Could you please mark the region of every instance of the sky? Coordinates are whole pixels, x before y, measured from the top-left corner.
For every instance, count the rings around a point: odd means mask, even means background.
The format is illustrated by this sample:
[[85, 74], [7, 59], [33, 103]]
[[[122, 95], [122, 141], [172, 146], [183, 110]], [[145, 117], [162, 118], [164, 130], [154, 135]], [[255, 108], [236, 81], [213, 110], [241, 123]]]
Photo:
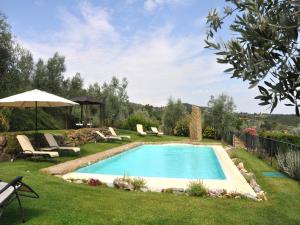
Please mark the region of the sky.
[[[255, 89], [248, 89], [248, 84], [240, 80], [230, 79], [230, 75], [222, 73], [228, 66], [216, 63], [216, 58], [212, 51], [204, 48], [204, 42], [206, 27], [206, 17], [210, 9], [215, 8], [221, 11], [225, 4], [225, 0], [212, 0], [208, 1], [194, 0], [70, 0], [28, 0], [24, 1], [16, 0], [1, 0], [0, 9], [6, 16], [17, 41], [24, 47], [32, 52], [35, 60], [39, 58], [46, 60], [57, 52], [66, 57], [67, 77], [74, 76], [78, 71], [82, 76], [86, 86], [95, 82], [101, 83], [110, 81], [112, 76], [120, 78], [126, 77], [129, 83], [128, 88], [128, 94], [131, 102], [161, 106], [166, 104], [169, 97], [179, 98], [184, 102], [203, 106], [207, 105], [210, 96], [225, 93], [233, 97], [239, 112], [261, 113], [268, 113], [270, 108], [258, 106], [259, 101], [253, 99], [259, 92]], [[282, 103], [273, 113], [293, 113], [293, 109], [285, 108]], [[223, 38], [230, 37], [231, 33], [225, 30], [221, 32]]]

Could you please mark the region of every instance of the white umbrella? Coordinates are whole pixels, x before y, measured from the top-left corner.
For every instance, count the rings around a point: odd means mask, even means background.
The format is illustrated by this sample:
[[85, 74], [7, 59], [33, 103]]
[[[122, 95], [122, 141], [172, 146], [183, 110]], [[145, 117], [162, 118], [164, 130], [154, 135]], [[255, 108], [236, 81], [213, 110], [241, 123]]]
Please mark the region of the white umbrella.
[[36, 131], [37, 129], [37, 108], [40, 107], [56, 107], [71, 106], [76, 105], [78, 104], [74, 102], [64, 98], [36, 89], [33, 89], [35, 90], [25, 92], [1, 99], [0, 100], [0, 107], [24, 108], [35, 108], [36, 114]]

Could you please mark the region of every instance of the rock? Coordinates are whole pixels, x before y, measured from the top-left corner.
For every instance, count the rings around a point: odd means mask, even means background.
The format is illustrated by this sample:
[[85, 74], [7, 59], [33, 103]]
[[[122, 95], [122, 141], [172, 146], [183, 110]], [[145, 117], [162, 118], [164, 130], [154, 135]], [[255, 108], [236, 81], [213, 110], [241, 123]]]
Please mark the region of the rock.
[[241, 163], [238, 163], [237, 168], [240, 170], [244, 169], [244, 165], [243, 162], [239, 162]]
[[80, 179], [77, 179], [72, 181], [74, 182], [72, 183], [81, 184], [84, 182]]
[[182, 188], [172, 188], [172, 193], [174, 194], [181, 195], [185, 193], [185, 190]]
[[243, 168], [239, 171], [244, 173], [245, 173], [245, 174], [249, 172], [245, 169]]
[[260, 187], [261, 186], [256, 186], [252, 189], [257, 193], [258, 193], [262, 191]]
[[236, 158], [232, 158], [231, 160], [232, 160], [234, 164], [235, 164], [239, 163], [240, 159]]
[[233, 198], [237, 199], [241, 199], [241, 196], [238, 195]]
[[141, 190], [139, 191], [144, 192], [148, 192], [149, 191], [147, 187], [143, 187], [139, 189]]
[[227, 193], [225, 189], [225, 192], [224, 189], [221, 189], [213, 188], [208, 190], [208, 195], [214, 197], [218, 197], [222, 196], [222, 195]]
[[118, 188], [131, 191], [135, 189], [134, 188], [132, 184], [126, 181], [122, 178], [116, 178], [113, 182], [114, 186]]
[[262, 191], [257, 194], [257, 198], [262, 200], [267, 201], [267, 197], [265, 192], [263, 191]]
[[257, 187], [255, 186], [259, 186], [258, 185], [255, 179], [254, 178], [250, 180], [250, 183], [249, 183], [252, 188]]
[[247, 193], [242, 195], [245, 197], [251, 199], [255, 201], [258, 201], [258, 199], [256, 198], [257, 197], [251, 194]]

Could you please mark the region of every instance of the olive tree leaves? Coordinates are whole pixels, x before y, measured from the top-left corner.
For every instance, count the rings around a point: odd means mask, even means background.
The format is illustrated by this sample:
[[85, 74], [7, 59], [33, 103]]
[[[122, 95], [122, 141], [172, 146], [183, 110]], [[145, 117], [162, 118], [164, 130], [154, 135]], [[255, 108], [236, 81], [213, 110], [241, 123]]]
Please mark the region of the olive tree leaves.
[[[226, 0], [232, 7], [226, 6], [221, 16], [219, 12], [215, 9], [211, 10], [207, 17], [208, 30], [205, 42], [206, 48], [213, 49], [218, 57], [216, 62], [230, 65], [232, 66], [224, 71], [230, 73], [232, 78], [241, 79], [249, 83], [249, 88], [257, 87], [261, 94], [255, 98], [261, 101], [259, 105], [265, 106], [269, 105], [271, 112], [274, 110], [279, 102], [283, 101], [287, 107], [294, 107], [296, 115], [299, 116], [299, 109], [298, 102], [300, 99], [300, 50], [298, 44], [298, 36], [300, 24], [300, 0], [293, 1], [279, 0], [268, 1], [258, 0], [247, 0], [243, 1], [235, 0]], [[236, 35], [232, 39], [225, 41], [216, 41], [216, 35], [224, 24], [224, 20], [230, 16], [234, 16], [234, 21], [229, 25], [229, 29]]]

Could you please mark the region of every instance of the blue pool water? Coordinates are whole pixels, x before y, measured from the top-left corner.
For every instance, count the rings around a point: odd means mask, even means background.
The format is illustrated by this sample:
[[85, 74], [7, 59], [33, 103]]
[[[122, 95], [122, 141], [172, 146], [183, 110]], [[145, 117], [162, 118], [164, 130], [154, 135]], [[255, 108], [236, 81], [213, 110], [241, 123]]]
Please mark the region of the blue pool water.
[[210, 147], [202, 147], [190, 145], [142, 145], [120, 154], [79, 169], [75, 172], [84, 173], [114, 175], [122, 176], [125, 174], [129, 176], [157, 177], [172, 178], [201, 179], [226, 179], [226, 178], [213, 149]]

